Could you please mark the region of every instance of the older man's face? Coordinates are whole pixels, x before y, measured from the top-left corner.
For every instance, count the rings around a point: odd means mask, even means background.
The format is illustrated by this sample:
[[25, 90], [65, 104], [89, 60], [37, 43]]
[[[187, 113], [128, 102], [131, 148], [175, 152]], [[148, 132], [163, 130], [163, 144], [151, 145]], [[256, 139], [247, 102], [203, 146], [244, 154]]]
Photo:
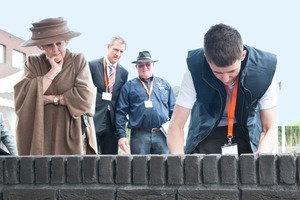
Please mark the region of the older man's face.
[[146, 62], [144, 63], [139, 63], [136, 65], [136, 69], [137, 67], [139, 77], [140, 77], [147, 80], [148, 79], [151, 77], [152, 77], [153, 73], [152, 72], [154, 64], [153, 62]]

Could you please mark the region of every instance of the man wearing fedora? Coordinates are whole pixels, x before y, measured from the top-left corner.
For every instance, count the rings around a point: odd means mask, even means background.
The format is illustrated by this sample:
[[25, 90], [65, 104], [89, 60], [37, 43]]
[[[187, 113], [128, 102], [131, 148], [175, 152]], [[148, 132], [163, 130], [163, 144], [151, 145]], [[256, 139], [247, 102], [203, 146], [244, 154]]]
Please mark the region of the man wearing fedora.
[[[93, 116], [95, 98], [96, 94], [87, 62], [82, 53], [72, 53], [66, 47], [70, 39], [79, 36], [80, 33], [69, 30], [67, 23], [62, 17], [57, 18], [48, 18], [32, 24], [34, 26], [29, 29], [33, 32], [31, 39], [23, 43], [23, 46], [39, 46], [44, 52], [39, 55], [30, 55], [24, 64], [24, 73], [22, 78], [14, 87], [15, 112], [18, 117], [16, 131], [17, 146], [19, 155], [67, 155], [74, 154], [78, 155], [91, 154], [97, 154], [96, 140], [94, 130]], [[89, 124], [85, 130], [82, 129], [82, 123], [81, 116], [85, 114], [85, 124]]]
[[90, 69], [93, 81], [97, 89], [96, 105], [94, 118], [96, 134], [97, 140], [98, 150], [100, 154], [118, 154], [118, 143], [117, 139], [115, 135], [115, 114], [116, 104], [121, 88], [125, 83], [128, 79], [128, 72], [122, 65], [118, 63], [122, 56], [126, 48], [126, 43], [124, 39], [119, 36], [115, 36], [107, 46], [108, 50], [107, 55], [102, 58], [94, 60], [89, 62]]
[[131, 154], [168, 154], [168, 148], [166, 142], [166, 137], [161, 130], [161, 126], [171, 118], [175, 102], [175, 96], [169, 83], [163, 79], [153, 75], [154, 63], [158, 61], [152, 59], [149, 51], [143, 51], [138, 54], [137, 60], [132, 62], [132, 63], [136, 64], [136, 68], [139, 76], [131, 80], [126, 83], [121, 90], [117, 105], [116, 116], [116, 136], [118, 140], [119, 147], [125, 152], [130, 153], [126, 151], [129, 144], [126, 135], [125, 128], [127, 121], [128, 123], [127, 127], [131, 130], [130, 137], [130, 148]]

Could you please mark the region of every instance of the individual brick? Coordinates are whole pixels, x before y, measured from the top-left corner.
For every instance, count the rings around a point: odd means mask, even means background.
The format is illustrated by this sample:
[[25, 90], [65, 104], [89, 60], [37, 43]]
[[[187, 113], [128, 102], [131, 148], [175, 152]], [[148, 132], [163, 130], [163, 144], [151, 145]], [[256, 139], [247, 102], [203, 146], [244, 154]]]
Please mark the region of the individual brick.
[[218, 167], [220, 155], [218, 154], [208, 154], [203, 157], [203, 183], [211, 184], [215, 184], [219, 183], [219, 174]]
[[51, 176], [50, 180], [51, 184], [61, 184], [65, 183], [65, 159], [66, 161], [65, 157], [57, 156], [53, 156], [55, 157], [51, 157], [51, 163], [50, 167], [51, 171]]
[[33, 189], [27, 188], [23, 189], [7, 188], [5, 189], [3, 189], [3, 199], [6, 200], [36, 200], [57, 199], [57, 197], [55, 189], [43, 189], [39, 188]]
[[127, 184], [131, 183], [131, 163], [132, 157], [130, 156], [116, 156], [116, 183], [119, 184]]
[[235, 155], [223, 155], [220, 160], [221, 178], [221, 183], [224, 184], [230, 184], [232, 185], [237, 183], [237, 156]]
[[12, 157], [8, 156], [4, 161], [4, 184], [9, 184], [7, 185], [14, 184], [18, 184], [19, 182], [19, 161], [18, 157]]
[[276, 157], [272, 154], [261, 154], [259, 157], [259, 180], [261, 185], [275, 185], [276, 183], [277, 176], [276, 175]]
[[50, 169], [48, 157], [36, 157], [35, 160], [35, 173], [36, 183], [39, 184], [45, 184], [50, 183]]
[[56, 199], [67, 200], [99, 200], [97, 199], [104, 200], [112, 200], [116, 199], [116, 193], [115, 189], [92, 188], [90, 189], [75, 189], [77, 190], [71, 189], [62, 189], [58, 190], [58, 198]]
[[256, 162], [256, 158], [255, 158], [254, 154], [241, 154], [239, 157], [240, 176], [240, 180], [242, 184], [256, 184], [257, 182]]
[[296, 162], [295, 158], [293, 154], [286, 154], [282, 155], [278, 155], [279, 167], [279, 182], [283, 184], [289, 184], [287, 185], [295, 184], [296, 182]]
[[82, 162], [83, 183], [97, 183], [98, 181], [97, 169], [98, 157], [92, 156], [84, 156]]
[[167, 157], [167, 174], [168, 172], [167, 178], [168, 176], [168, 181], [167, 183], [171, 185], [179, 185], [183, 184], [183, 163], [182, 156], [171, 156], [171, 155]]
[[132, 161], [132, 180], [133, 184], [140, 184], [147, 185], [148, 183], [148, 167], [149, 157], [144, 155], [140, 156], [141, 155], [134, 155]]
[[101, 156], [100, 155], [99, 162], [99, 168], [98, 172], [99, 176], [99, 183], [104, 184], [112, 184], [114, 183], [114, 179], [115, 167], [114, 169], [115, 163], [115, 156], [105, 155]]
[[164, 155], [151, 155], [150, 158], [150, 167], [149, 171], [150, 176], [149, 179], [149, 184], [156, 185], [161, 185], [166, 183], [166, 165], [165, 161], [166, 159]]
[[201, 163], [202, 157], [198, 154], [194, 154], [192, 155], [186, 155], [184, 161], [184, 170], [185, 184], [197, 184], [202, 183], [201, 167]]
[[[220, 200], [218, 199], [227, 200], [238, 200], [239, 198], [239, 190], [237, 189], [226, 189], [219, 187], [221, 188], [216, 189], [210, 188], [200, 188], [198, 189], [192, 188], [186, 189], [188, 188], [179, 189], [178, 192], [178, 198], [176, 199], [185, 200], [193, 200], [191, 199], [198, 200]], [[257, 199], [252, 199], [255, 200]]]
[[82, 183], [81, 182], [81, 157], [77, 156], [72, 156], [74, 157], [68, 157], [67, 160], [67, 183], [74, 184]]
[[118, 189], [117, 194], [117, 198], [115, 199], [122, 200], [127, 200], [131, 199], [142, 200], [175, 200], [177, 191], [176, 189], [155, 188], [151, 187], [145, 188], [132, 188]]
[[34, 161], [33, 157], [21, 157], [20, 160], [20, 183], [23, 184], [33, 184], [35, 180], [34, 169]]
[[295, 189], [286, 189], [288, 188], [282, 189], [276, 189], [248, 188], [242, 188], [241, 191], [241, 200], [270, 200], [268, 199], [277, 200], [299, 200], [300, 194], [300, 190], [293, 188]]

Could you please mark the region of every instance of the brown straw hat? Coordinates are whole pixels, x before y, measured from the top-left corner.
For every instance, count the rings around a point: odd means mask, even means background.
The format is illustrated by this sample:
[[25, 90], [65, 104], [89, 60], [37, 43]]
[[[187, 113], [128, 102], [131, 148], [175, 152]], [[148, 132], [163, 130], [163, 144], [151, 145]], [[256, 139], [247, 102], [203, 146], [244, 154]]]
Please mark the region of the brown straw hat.
[[34, 26], [29, 29], [32, 31], [32, 38], [25, 42], [21, 45], [25, 47], [32, 46], [40, 46], [42, 45], [54, 43], [60, 41], [68, 40], [75, 37], [79, 36], [81, 33], [69, 30], [67, 26], [67, 21], [66, 21], [61, 17], [57, 18], [47, 18], [40, 21], [32, 24]]
[[150, 62], [157, 62], [157, 60], [152, 60], [151, 55], [149, 51], [142, 51], [141, 53], [140, 51], [136, 61], [131, 62], [134, 63]]

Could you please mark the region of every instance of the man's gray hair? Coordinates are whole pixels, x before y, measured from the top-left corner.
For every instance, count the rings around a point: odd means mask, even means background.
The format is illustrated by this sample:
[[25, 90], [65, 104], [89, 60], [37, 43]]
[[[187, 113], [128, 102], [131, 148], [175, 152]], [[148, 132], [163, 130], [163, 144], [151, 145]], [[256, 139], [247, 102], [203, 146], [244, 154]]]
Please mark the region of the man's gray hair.
[[110, 41], [109, 46], [112, 46], [113, 45], [115, 41], [119, 41], [121, 44], [125, 45], [125, 50], [127, 46], [127, 45], [126, 41], [120, 36], [114, 36], [113, 38], [112, 36], [111, 43]]

